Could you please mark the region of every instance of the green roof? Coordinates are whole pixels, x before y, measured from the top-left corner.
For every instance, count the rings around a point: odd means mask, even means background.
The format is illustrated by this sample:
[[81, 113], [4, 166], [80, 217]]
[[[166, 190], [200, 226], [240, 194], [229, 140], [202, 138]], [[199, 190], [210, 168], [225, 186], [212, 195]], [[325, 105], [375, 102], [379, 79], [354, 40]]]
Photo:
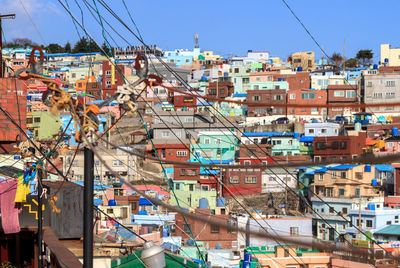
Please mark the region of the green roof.
[[400, 236], [400, 225], [398, 224], [394, 224], [385, 227], [375, 232], [374, 234], [387, 235], [395, 235]]
[[[141, 267], [146, 268], [140, 259], [137, 259], [141, 257], [142, 250], [139, 250], [133, 254], [126, 257], [123, 257], [119, 259], [120, 262], [118, 266], [118, 260], [112, 260], [111, 265], [112, 268], [132, 268], [136, 267], [143, 268]], [[200, 267], [199, 265], [199, 264], [192, 261], [188, 259], [175, 255], [165, 252], [165, 264], [166, 264], [165, 268], [177, 268], [181, 267], [196, 268]], [[206, 266], [201, 266], [201, 267], [205, 267]]]

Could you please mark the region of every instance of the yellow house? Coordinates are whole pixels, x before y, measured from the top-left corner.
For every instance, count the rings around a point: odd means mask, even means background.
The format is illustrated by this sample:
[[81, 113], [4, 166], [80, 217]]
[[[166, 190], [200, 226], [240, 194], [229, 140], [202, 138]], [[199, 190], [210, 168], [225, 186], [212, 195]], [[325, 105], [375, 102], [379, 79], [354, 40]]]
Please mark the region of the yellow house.
[[400, 66], [400, 48], [391, 48], [391, 45], [389, 44], [381, 44], [381, 56], [380, 60], [381, 64], [384, 64], [386, 61], [387, 66]]
[[[310, 186], [312, 191], [317, 195], [321, 197], [353, 198], [354, 197], [375, 197], [383, 195], [376, 186], [372, 186], [373, 182], [375, 179], [375, 167], [370, 165], [340, 165], [336, 166], [331, 166], [314, 171], [314, 182]], [[377, 185], [381, 184], [378, 178]]]
[[314, 52], [310, 51], [306, 52], [298, 52], [294, 53], [289, 57], [288, 62], [290, 64], [297, 70], [300, 66], [302, 69], [302, 71], [310, 71], [310, 72], [314, 71], [315, 67], [316, 67], [315, 58]]

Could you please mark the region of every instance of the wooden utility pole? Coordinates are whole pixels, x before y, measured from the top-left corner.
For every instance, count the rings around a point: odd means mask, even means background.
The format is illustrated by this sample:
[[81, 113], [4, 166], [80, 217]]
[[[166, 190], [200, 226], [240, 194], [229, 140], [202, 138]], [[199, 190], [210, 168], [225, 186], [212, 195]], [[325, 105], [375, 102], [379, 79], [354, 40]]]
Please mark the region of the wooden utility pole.
[[0, 78], [3, 78], [4, 71], [3, 66], [2, 47], [3, 49], [2, 38], [3, 33], [2, 28], [2, 20], [5, 19], [13, 19], [15, 18], [15, 14], [11, 14], [1, 15], [0, 13]]

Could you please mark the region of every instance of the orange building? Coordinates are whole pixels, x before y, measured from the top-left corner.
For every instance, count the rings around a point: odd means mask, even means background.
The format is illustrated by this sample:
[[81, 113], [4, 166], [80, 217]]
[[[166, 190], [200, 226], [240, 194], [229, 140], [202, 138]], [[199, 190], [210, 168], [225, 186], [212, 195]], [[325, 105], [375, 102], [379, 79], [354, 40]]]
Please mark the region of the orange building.
[[87, 87], [87, 83], [92, 83], [96, 82], [95, 77], [93, 76], [85, 76], [85, 79], [83, 80], [77, 80], [76, 83], [76, 91], [86, 91]]

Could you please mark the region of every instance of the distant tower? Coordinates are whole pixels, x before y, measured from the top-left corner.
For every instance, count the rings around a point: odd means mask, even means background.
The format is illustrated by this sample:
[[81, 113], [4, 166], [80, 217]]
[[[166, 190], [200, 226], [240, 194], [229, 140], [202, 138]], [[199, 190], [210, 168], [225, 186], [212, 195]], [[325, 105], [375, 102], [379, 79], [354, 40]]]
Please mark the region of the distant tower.
[[197, 33], [192, 36], [194, 36], [195, 44], [195, 48], [199, 48], [199, 42], [198, 44], [199, 36]]

